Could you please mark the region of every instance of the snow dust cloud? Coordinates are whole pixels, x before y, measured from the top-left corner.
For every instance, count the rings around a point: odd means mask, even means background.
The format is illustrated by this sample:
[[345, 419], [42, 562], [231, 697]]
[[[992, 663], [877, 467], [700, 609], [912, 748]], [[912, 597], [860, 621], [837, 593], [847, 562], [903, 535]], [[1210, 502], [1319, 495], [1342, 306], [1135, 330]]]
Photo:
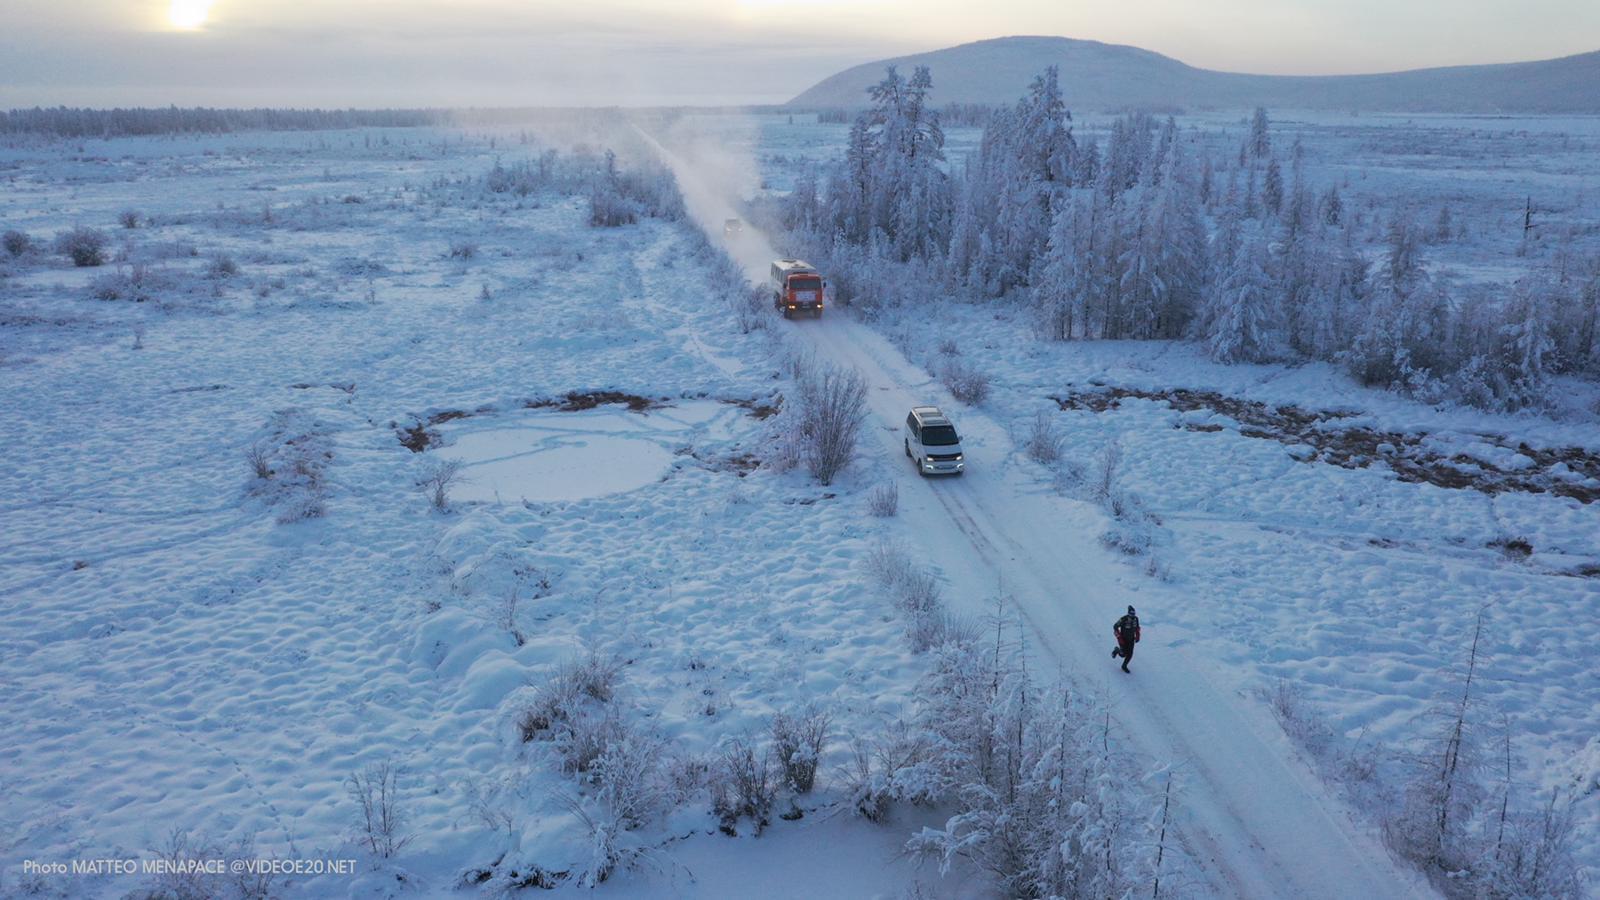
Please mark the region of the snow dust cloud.
[[[772, 260], [780, 257], [769, 237], [743, 218], [741, 203], [760, 189], [759, 167], [752, 154], [734, 148], [756, 146], [756, 122], [752, 118], [723, 116], [716, 118], [718, 131], [712, 131], [700, 121], [685, 117], [664, 123], [634, 122], [639, 134], [675, 175], [689, 215], [713, 242], [721, 242], [753, 283], [763, 283]], [[724, 236], [724, 224], [731, 219], [741, 219], [742, 228], [734, 235]]]

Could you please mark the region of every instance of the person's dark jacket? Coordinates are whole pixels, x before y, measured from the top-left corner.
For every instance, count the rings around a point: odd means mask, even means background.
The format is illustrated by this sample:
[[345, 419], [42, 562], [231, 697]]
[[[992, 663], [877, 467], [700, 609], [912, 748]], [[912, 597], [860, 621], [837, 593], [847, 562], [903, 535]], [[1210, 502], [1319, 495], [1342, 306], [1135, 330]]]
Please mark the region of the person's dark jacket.
[[1141, 639], [1139, 620], [1136, 615], [1128, 614], [1119, 619], [1113, 626], [1114, 633], [1120, 645], [1127, 646], [1136, 643]]

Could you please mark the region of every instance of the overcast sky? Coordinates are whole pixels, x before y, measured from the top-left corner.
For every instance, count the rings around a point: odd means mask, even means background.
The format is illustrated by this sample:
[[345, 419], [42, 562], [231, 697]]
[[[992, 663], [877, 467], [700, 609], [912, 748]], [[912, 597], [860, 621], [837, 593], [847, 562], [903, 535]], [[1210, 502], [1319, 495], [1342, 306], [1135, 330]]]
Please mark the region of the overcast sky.
[[1058, 35], [1136, 45], [1206, 68], [1276, 74], [1335, 74], [1547, 58], [1600, 49], [1600, 0], [1044, 0], [563, 0], [0, 0], [0, 107], [44, 105], [225, 105], [378, 106], [639, 105], [782, 102], [843, 67], [875, 59], [1012, 34]]

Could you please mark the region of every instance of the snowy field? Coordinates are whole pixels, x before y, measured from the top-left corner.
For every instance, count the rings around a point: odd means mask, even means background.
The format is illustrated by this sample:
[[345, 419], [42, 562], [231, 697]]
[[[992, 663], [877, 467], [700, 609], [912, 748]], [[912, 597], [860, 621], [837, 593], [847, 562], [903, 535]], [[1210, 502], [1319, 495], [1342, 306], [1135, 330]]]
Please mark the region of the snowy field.
[[[557, 193], [487, 194], [481, 180], [495, 162], [534, 155], [516, 136], [395, 130], [49, 144], [4, 149], [0, 221], [43, 242], [77, 224], [106, 230], [114, 263], [83, 270], [44, 250], [10, 263], [0, 282], [0, 421], [12, 437], [0, 483], [0, 594], [3, 598], [0, 895], [113, 896], [172, 885], [152, 876], [24, 875], [22, 862], [171, 855], [180, 828], [191, 848], [292, 859], [360, 859], [359, 874], [279, 877], [277, 896], [440, 896], [502, 861], [487, 889], [539, 871], [575, 880], [592, 853], [576, 780], [561, 772], [551, 744], [518, 737], [519, 700], [575, 659], [615, 669], [610, 705], [675, 760], [691, 761], [737, 738], [762, 741], [773, 713], [821, 703], [839, 735], [869, 733], [900, 716], [920, 672], [888, 604], [862, 580], [858, 560], [892, 527], [864, 513], [863, 468], [831, 488], [756, 467], [778, 385], [775, 344], [763, 332], [742, 335], [715, 289], [690, 227], [652, 220], [618, 229], [588, 228], [586, 199]], [[707, 802], [694, 801], [639, 840], [673, 842], [674, 856], [607, 883], [615, 892], [728, 894], [730, 884], [768, 884], [767, 896], [897, 892], [916, 874], [896, 857], [905, 834], [834, 816], [780, 821], [742, 863], [752, 836], [722, 837]], [[410, 841], [390, 863], [370, 865], [347, 780], [389, 761]], [[832, 742], [807, 810], [837, 802], [843, 737]], [[464, 463], [441, 513], [416, 484], [450, 459]], [[796, 841], [851, 863], [797, 879]]]

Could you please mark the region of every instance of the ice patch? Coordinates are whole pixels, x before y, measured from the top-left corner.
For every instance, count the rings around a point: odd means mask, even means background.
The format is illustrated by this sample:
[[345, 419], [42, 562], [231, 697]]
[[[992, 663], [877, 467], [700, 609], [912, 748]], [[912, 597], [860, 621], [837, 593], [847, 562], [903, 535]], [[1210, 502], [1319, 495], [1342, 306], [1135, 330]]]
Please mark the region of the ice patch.
[[730, 432], [730, 420], [738, 419], [738, 409], [713, 401], [694, 401], [641, 413], [610, 406], [579, 412], [541, 412], [489, 422], [477, 418], [443, 429], [450, 445], [436, 451], [442, 456], [462, 460], [464, 482], [450, 491], [454, 500], [483, 502], [572, 501], [624, 493], [657, 482], [673, 463], [676, 448], [709, 440], [725, 440]]
[[631, 491], [654, 482], [671, 465], [672, 453], [652, 440], [620, 435], [590, 434], [579, 436], [563, 435], [533, 427], [484, 430], [460, 436], [445, 454], [463, 461], [466, 482], [452, 492], [455, 498], [466, 501], [571, 501]]

